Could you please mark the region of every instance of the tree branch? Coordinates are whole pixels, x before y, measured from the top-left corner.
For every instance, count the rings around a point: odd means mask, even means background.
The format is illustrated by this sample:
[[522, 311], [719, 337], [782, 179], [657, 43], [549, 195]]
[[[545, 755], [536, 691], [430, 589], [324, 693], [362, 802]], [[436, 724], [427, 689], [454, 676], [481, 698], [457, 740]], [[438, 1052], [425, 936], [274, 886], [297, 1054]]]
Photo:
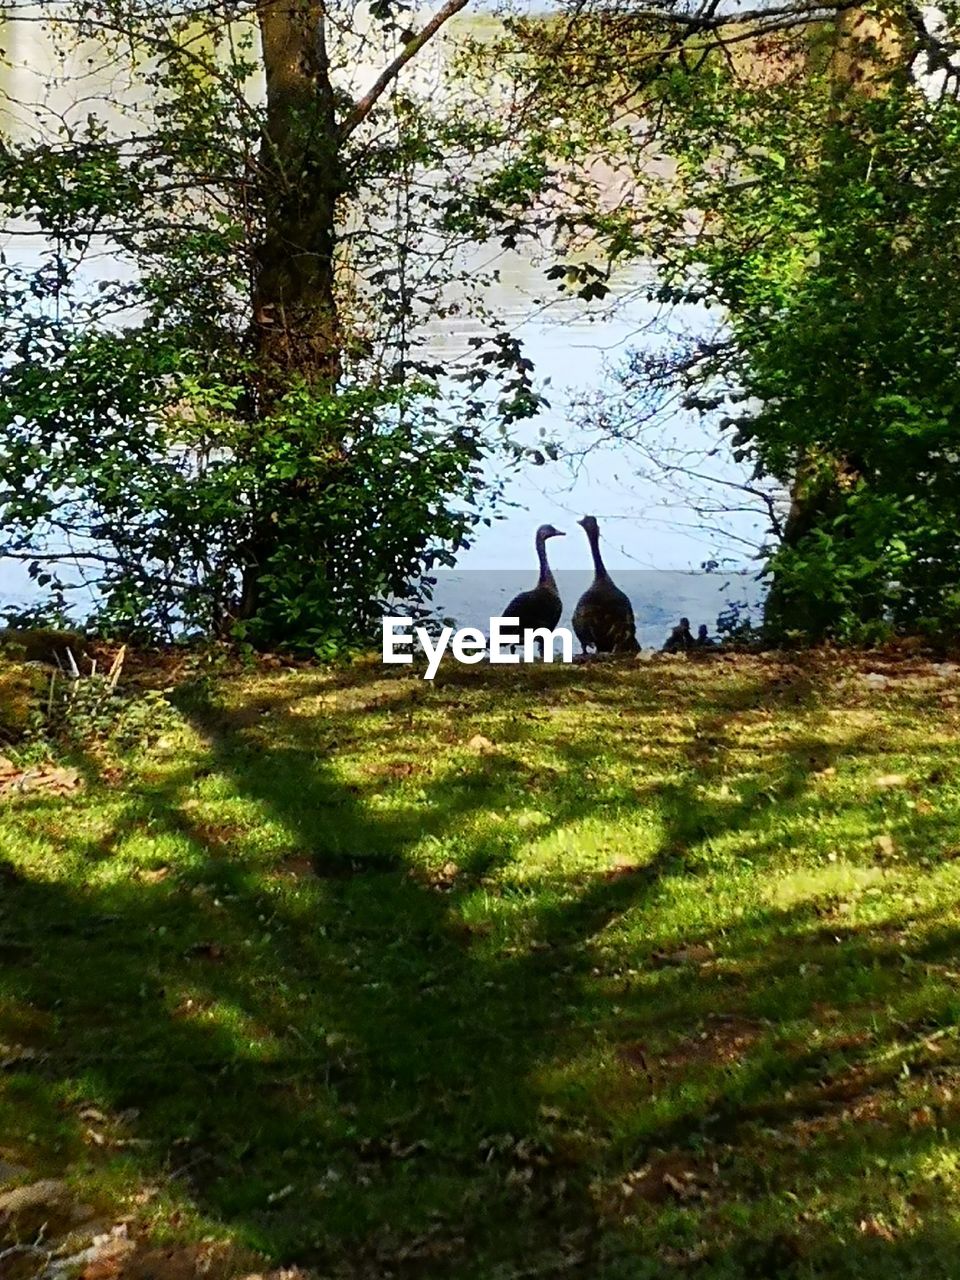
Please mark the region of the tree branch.
[[367, 116], [384, 92], [406, 64], [417, 55], [439, 29], [455, 14], [465, 8], [469, 0], [447, 0], [446, 4], [434, 15], [421, 31], [406, 43], [403, 49], [379, 76], [369, 91], [355, 103], [340, 125], [339, 134], [341, 142], [346, 140], [350, 135]]
[[926, 56], [928, 75], [941, 70], [947, 79], [960, 81], [960, 67], [951, 59], [951, 54], [957, 54], [956, 42], [943, 40], [927, 25], [926, 14], [913, 0], [908, 0], [904, 12], [917, 43], [918, 50]]

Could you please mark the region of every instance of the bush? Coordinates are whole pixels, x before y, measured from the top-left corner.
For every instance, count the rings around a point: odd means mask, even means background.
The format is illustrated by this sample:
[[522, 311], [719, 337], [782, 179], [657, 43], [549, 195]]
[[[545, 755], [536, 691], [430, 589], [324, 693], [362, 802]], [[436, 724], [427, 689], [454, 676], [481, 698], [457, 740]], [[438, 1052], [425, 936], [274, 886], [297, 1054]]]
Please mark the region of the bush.
[[[94, 659], [80, 661], [90, 669], [82, 672], [69, 645], [56, 653], [61, 665], [46, 670], [39, 662], [0, 654], [0, 738], [10, 745], [43, 747], [107, 745], [119, 751], [152, 746], [165, 735], [178, 731], [183, 722], [162, 690], [123, 688], [120, 683], [125, 652], [122, 648], [109, 669], [100, 672]], [[28, 644], [15, 647], [22, 656], [25, 648], [33, 653], [40, 642], [33, 632]], [[7, 654], [15, 652], [14, 644], [8, 645]]]
[[44, 673], [38, 667], [10, 657], [0, 656], [0, 738], [7, 743], [15, 743], [28, 736], [31, 730], [35, 730], [42, 717], [43, 701], [47, 683]]

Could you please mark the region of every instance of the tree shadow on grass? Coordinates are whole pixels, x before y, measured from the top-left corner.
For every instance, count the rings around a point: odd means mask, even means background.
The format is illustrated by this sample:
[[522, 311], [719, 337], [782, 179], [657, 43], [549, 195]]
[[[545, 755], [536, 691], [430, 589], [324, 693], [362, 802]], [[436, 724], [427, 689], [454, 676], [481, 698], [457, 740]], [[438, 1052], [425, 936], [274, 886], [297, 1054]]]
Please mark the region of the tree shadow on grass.
[[[881, 1255], [909, 1270], [930, 1226], [918, 1225], [915, 1244], [856, 1230], [842, 1252], [832, 1223], [817, 1246], [780, 1225], [795, 1214], [779, 1197], [791, 1162], [775, 1173], [770, 1215], [739, 1234], [730, 1225], [737, 1201], [755, 1187], [767, 1130], [783, 1132], [811, 1110], [781, 1096], [824, 1072], [823, 1051], [770, 1045], [770, 1032], [747, 1042], [739, 1068], [683, 1053], [709, 1013], [767, 1024], [777, 997], [795, 1018], [827, 1000], [846, 1008], [898, 996], [899, 983], [862, 985], [859, 970], [882, 963], [887, 943], [867, 933], [850, 952], [848, 984], [829, 974], [795, 987], [798, 947], [811, 959], [808, 911], [771, 911], [710, 938], [729, 968], [678, 959], [617, 994], [617, 1013], [596, 975], [599, 940], [619, 920], [639, 918], [668, 877], [687, 873], [692, 843], [748, 830], [759, 812], [749, 801], [721, 805], [697, 791], [703, 736], [723, 738], [726, 716], [780, 695], [761, 680], [730, 694], [724, 713], [694, 697], [686, 709], [707, 717], [689, 753], [690, 776], [618, 797], [618, 804], [655, 809], [661, 836], [651, 857], [560, 885], [504, 887], [491, 873], [524, 849], [524, 832], [471, 826], [475, 816], [504, 805], [522, 780], [516, 760], [480, 756], [426, 780], [409, 805], [381, 806], [382, 770], [367, 782], [344, 783], [332, 743], [350, 742], [358, 716], [379, 715], [386, 742], [392, 722], [431, 706], [423, 691], [380, 685], [344, 709], [328, 708], [321, 728], [288, 697], [258, 707], [193, 713], [209, 740], [211, 769], [274, 833], [262, 848], [249, 824], [225, 835], [195, 815], [189, 770], [152, 784], [96, 843], [100, 858], [141, 829], [172, 850], [168, 866], [131, 865], [131, 877], [74, 885], [21, 876], [5, 881], [1, 925], [10, 960], [3, 983], [11, 1003], [5, 1036], [44, 1055], [13, 1066], [12, 1091], [47, 1173], [104, 1163], [114, 1181], [157, 1183], [169, 1230], [228, 1229], [241, 1243], [332, 1276], [605, 1277], [671, 1274], [680, 1265], [702, 1276], [854, 1274]], [[565, 787], [564, 774], [580, 778], [610, 738], [588, 732], [553, 746], [560, 776], [546, 793], [552, 827], [572, 826], [606, 810], [589, 787]], [[628, 1194], [611, 1209], [606, 1189], [661, 1149], [720, 1154], [725, 1179], [658, 1184], [650, 1198]], [[801, 803], [821, 756], [804, 740], [770, 760], [769, 804]], [[645, 1026], [648, 1059], [673, 1052], [672, 1067], [575, 1072], [601, 1036], [627, 1047]], [[832, 1153], [814, 1144], [817, 1173], [834, 1201], [855, 1200], [854, 1135], [845, 1134]], [[413, 848], [457, 834], [461, 863], [450, 871], [409, 860]], [[879, 1126], [874, 1151], [910, 1151], [932, 1141]], [[656, 710], [654, 683], [636, 688], [628, 711]], [[91, 841], [82, 835], [64, 838], [64, 857], [89, 858]], [[558, 1111], [552, 1077], [572, 1071], [575, 1087]], [[939, 985], [928, 994], [928, 1015], [947, 1017], [951, 1007]], [[615, 679], [604, 672], [592, 694], [613, 698]], [[670, 1109], [650, 1100], [657, 1089], [681, 1097]], [[844, 1070], [857, 1062], [857, 1045], [838, 1051]], [[94, 1102], [104, 1121], [84, 1120], [83, 1103]], [[619, 1094], [591, 1101], [616, 1075]], [[264, 709], [272, 719], [268, 734], [256, 732]]]

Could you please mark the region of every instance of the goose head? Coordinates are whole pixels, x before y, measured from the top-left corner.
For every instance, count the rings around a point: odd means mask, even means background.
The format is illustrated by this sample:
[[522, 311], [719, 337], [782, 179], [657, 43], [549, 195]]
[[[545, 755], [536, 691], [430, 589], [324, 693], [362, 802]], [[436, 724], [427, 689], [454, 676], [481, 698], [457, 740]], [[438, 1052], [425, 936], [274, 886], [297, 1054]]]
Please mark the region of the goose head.
[[557, 529], [551, 524], [540, 525], [537, 531], [536, 538], [539, 541], [544, 541], [549, 538], [559, 536], [565, 536], [564, 532]]

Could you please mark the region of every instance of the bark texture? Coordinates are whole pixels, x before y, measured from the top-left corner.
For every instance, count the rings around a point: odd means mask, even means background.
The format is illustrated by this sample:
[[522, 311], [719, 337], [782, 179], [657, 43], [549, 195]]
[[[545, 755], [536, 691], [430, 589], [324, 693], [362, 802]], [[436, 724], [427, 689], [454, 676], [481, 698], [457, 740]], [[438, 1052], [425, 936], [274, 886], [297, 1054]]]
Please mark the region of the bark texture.
[[333, 387], [339, 374], [341, 338], [334, 283], [337, 210], [341, 177], [339, 138], [326, 50], [324, 7], [312, 0], [261, 0], [258, 9], [267, 91], [266, 129], [261, 152], [261, 196], [264, 208], [264, 234], [259, 247], [254, 298], [254, 324], [267, 404], [276, 385], [297, 374], [312, 385]]

